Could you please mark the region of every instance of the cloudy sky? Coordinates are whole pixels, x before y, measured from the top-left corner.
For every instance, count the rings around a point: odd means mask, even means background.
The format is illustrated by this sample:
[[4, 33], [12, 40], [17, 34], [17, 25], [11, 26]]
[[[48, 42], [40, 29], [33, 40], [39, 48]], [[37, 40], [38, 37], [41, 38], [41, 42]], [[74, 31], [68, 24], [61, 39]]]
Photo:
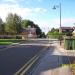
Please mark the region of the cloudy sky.
[[[59, 10], [59, 4], [61, 1], [61, 12], [62, 10], [61, 16], [62, 26], [74, 26], [75, 20], [75, 0], [0, 0], [0, 16], [3, 20], [4, 22], [8, 13], [16, 13], [24, 19], [28, 19], [34, 21], [34, 23], [39, 25], [43, 31], [47, 32], [49, 29], [54, 27], [57, 28], [59, 27], [60, 22], [59, 22], [60, 20], [59, 15], [60, 17], [59, 13], [60, 15]], [[56, 10], [54, 10], [52, 9], [54, 5], [57, 6], [58, 6]]]

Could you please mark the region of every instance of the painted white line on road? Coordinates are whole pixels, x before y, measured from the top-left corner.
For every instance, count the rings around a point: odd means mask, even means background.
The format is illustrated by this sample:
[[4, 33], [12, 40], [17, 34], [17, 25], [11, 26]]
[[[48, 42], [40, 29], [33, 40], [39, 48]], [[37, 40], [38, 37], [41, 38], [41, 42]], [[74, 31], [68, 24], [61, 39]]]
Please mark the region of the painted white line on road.
[[2, 49], [0, 49], [0, 51], [5, 51], [9, 49], [14, 47], [25, 46], [31, 46], [29, 45], [34, 46], [50, 46], [50, 44], [36, 44], [30, 43], [32, 44], [18, 44], [16, 45], [14, 44]]
[[22, 46], [27, 45], [39, 46], [49, 46], [51, 44], [41, 44], [32, 43], [28, 44], [18, 44]]

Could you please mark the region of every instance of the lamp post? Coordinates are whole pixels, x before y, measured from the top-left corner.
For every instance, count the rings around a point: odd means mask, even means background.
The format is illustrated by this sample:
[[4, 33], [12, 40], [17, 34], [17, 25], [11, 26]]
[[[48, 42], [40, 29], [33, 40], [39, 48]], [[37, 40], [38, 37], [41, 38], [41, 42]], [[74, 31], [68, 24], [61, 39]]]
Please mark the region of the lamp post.
[[59, 33], [61, 33], [61, 3], [58, 5], [60, 6], [54, 5], [53, 9], [55, 10], [56, 9], [59, 7], [60, 17], [60, 22]]
[[[60, 19], [60, 23], [59, 32], [60, 35], [61, 31], [61, 3], [59, 3], [59, 6], [56, 6], [56, 5], [52, 8], [55, 9], [59, 7]], [[59, 36], [60, 44], [61, 46], [61, 35]]]

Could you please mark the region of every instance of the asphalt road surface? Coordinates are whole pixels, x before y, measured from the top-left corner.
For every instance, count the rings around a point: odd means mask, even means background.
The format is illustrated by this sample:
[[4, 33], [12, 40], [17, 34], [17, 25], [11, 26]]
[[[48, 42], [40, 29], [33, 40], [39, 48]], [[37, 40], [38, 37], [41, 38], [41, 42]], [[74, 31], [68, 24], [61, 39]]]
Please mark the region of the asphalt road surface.
[[26, 63], [35, 55], [41, 50], [45, 47], [43, 46], [19, 46], [21, 45], [13, 47], [6, 49], [2, 50], [4, 51], [0, 50], [0, 75], [12, 75], [17, 71]]

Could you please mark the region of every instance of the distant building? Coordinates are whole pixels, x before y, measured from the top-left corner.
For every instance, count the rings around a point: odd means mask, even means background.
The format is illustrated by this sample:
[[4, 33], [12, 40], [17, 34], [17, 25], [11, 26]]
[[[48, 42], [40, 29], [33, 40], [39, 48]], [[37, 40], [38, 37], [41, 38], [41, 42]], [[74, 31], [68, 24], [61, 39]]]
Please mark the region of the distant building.
[[61, 28], [61, 32], [73, 32], [74, 30], [74, 28], [72, 27], [61, 27], [60, 30]]
[[20, 34], [21, 36], [22, 34], [22, 39], [29, 38], [36, 38], [37, 37], [36, 32], [36, 28], [35, 28], [27, 27], [29, 28], [24, 28]]

